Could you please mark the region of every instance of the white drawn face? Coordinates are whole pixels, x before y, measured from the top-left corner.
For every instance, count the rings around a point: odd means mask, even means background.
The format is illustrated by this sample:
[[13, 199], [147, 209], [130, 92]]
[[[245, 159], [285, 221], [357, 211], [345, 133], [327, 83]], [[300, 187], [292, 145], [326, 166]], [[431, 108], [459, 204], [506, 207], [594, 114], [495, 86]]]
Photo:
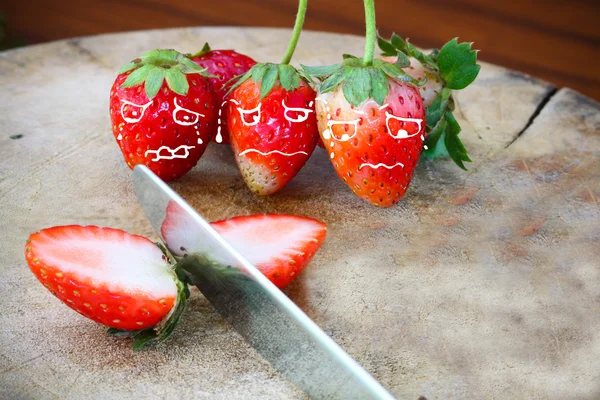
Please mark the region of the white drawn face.
[[162, 159], [166, 160], [179, 159], [186, 159], [189, 155], [189, 150], [195, 148], [194, 146], [182, 145], [174, 149], [167, 146], [162, 146], [155, 150], [148, 150], [145, 152], [145, 156], [148, 156], [148, 154], [153, 154], [155, 155], [152, 161], [154, 162], [158, 161]]
[[[284, 117], [289, 121], [293, 123], [300, 123], [305, 121], [309, 118], [309, 114], [314, 111], [312, 109], [302, 108], [288, 107], [285, 103], [285, 99], [282, 100], [282, 105], [284, 108]], [[313, 104], [312, 100], [309, 105], [311, 108]]]
[[237, 105], [236, 109], [237, 109], [240, 115], [243, 125], [248, 126], [252, 126], [256, 125], [260, 122], [261, 114], [261, 103], [259, 103], [257, 107], [247, 110], [240, 107], [239, 106], [240, 103], [234, 99], [229, 100]]
[[122, 118], [128, 123], [135, 123], [139, 122], [142, 118], [147, 108], [152, 104], [152, 100], [145, 104], [141, 105], [136, 104], [125, 100], [121, 100], [122, 104], [120, 109]]
[[[397, 139], [404, 139], [408, 138], [413, 137], [421, 133], [423, 119], [407, 118], [397, 117], [393, 115], [386, 111], [386, 126], [389, 134], [392, 138]], [[409, 134], [406, 129], [410, 124], [415, 124], [416, 129], [414, 134]], [[395, 125], [399, 126], [395, 134], [394, 133], [392, 127], [390, 127], [390, 121], [399, 121], [400, 123]]]
[[175, 123], [184, 126], [189, 126], [197, 124], [200, 118], [200, 117], [204, 117], [204, 114], [198, 113], [180, 106], [177, 101], [177, 98], [174, 98], [174, 102], [175, 108], [172, 113], [173, 119]]
[[[358, 130], [358, 124], [361, 119], [357, 119], [350, 121], [336, 121], [331, 119], [327, 121], [327, 128], [323, 133], [323, 137], [328, 140], [330, 138], [337, 141], [344, 142], [349, 140], [353, 138], [357, 134]], [[346, 131], [340, 136], [335, 136], [333, 126], [342, 125], [345, 127], [341, 128]], [[351, 126], [352, 128], [347, 127]]]

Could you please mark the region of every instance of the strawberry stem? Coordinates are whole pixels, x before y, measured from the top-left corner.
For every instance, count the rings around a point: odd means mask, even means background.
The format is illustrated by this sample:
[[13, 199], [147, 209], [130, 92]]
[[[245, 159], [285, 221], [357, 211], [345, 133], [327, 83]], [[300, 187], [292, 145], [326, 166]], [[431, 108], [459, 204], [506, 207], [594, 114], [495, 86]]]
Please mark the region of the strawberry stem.
[[300, 0], [299, 3], [294, 28], [285, 54], [281, 64], [289, 64], [293, 55], [303, 27], [308, 0]]
[[363, 60], [363, 66], [371, 66], [373, 61], [375, 44], [377, 36], [376, 26], [375, 11], [375, 7], [374, 0], [364, 0], [365, 17], [366, 31], [366, 37], [365, 50]]

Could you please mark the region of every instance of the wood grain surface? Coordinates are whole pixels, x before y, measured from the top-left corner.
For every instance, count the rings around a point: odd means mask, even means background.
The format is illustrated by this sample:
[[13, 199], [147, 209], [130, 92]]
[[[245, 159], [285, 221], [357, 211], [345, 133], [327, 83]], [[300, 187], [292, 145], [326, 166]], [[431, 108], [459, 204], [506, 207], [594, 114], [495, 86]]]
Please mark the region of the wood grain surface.
[[[410, 399], [599, 399], [600, 253], [600, 104], [579, 94], [485, 62], [476, 83], [456, 96], [457, 117], [464, 130], [461, 136], [474, 161], [466, 173], [448, 161], [420, 162], [406, 196], [395, 208], [377, 209], [356, 198], [336, 176], [324, 150], [318, 148], [300, 174], [278, 195], [258, 199], [245, 187], [228, 146], [211, 145], [196, 168], [171, 186], [205, 217], [214, 220], [241, 214], [272, 212], [302, 214], [321, 219], [329, 225], [328, 239], [307, 268], [285, 293], [396, 397]], [[225, 28], [194, 28], [150, 31], [75, 39], [0, 53], [0, 83], [7, 94], [0, 101], [0, 309], [0, 398], [88, 399], [167, 398], [200, 399], [299, 399], [305, 396], [276, 372], [221, 319], [199, 292], [194, 292], [182, 323], [166, 344], [135, 354], [128, 339], [107, 338], [104, 328], [78, 315], [50, 295], [28, 270], [22, 251], [28, 234], [46, 226], [75, 223], [117, 227], [139, 235], [156, 237], [135, 198], [130, 175], [111, 133], [108, 112], [108, 93], [116, 69], [134, 55], [158, 46], [193, 51], [200, 37], [222, 47], [234, 46], [254, 57], [273, 62], [281, 56], [289, 30]], [[336, 62], [340, 52], [359, 53], [364, 40], [353, 36], [306, 32], [299, 44], [296, 62], [316, 65]]]
[[[562, 86], [570, 87], [600, 101], [600, 78], [597, 72], [600, 61], [600, 30], [597, 22], [600, 17], [600, 2], [587, 0], [564, 1], [548, 0], [523, 1], [467, 0], [377, 0], [378, 25], [382, 34], [388, 35], [393, 31], [412, 39], [414, 43], [424, 47], [439, 47], [449, 39], [458, 36], [464, 41], [474, 41], [476, 48], [481, 49], [480, 59], [530, 74]], [[0, 9], [5, 12], [11, 33], [31, 43], [109, 32], [188, 26], [206, 26], [210, 25], [292, 27], [296, 8], [296, 0], [236, 0], [214, 1], [166, 0], [89, 0], [79, 1], [25, 0], [7, 2]], [[362, 2], [357, 0], [310, 0], [306, 28], [315, 30], [363, 35], [364, 30]]]

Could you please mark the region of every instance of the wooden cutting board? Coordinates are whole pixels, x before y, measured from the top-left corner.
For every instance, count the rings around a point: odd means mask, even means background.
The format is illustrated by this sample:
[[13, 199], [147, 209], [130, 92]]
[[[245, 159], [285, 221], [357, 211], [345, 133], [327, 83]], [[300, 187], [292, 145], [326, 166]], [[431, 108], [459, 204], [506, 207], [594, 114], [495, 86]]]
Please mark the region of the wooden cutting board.
[[[311, 264], [285, 292], [336, 341], [399, 399], [550, 398], [599, 398], [600, 334], [600, 105], [579, 94], [485, 62], [474, 86], [456, 94], [463, 139], [474, 161], [466, 173], [448, 161], [420, 162], [406, 197], [394, 208], [377, 209], [357, 199], [335, 174], [324, 150], [318, 148], [306, 166], [285, 190], [272, 197], [257, 198], [246, 189], [227, 146], [211, 145], [194, 170], [171, 186], [210, 221], [248, 213], [295, 213], [317, 218], [329, 223], [328, 239]], [[157, 239], [135, 198], [129, 173], [111, 133], [108, 112], [108, 92], [119, 66], [153, 48], [172, 48], [193, 53], [207, 41], [215, 48], [234, 48], [261, 61], [279, 61], [290, 31], [274, 29], [196, 28], [117, 34], [62, 41], [0, 53], [0, 82], [2, 89], [0, 129], [0, 398], [130, 398], [303, 399], [301, 391], [281, 377], [227, 325], [198, 292], [194, 293], [182, 324], [166, 344], [135, 354], [128, 339], [107, 338], [105, 329], [60, 304], [29, 272], [22, 252], [29, 233], [51, 225], [90, 224], [115, 227]], [[362, 54], [362, 37], [304, 32], [294, 62], [313, 65], [338, 62], [342, 53]]]

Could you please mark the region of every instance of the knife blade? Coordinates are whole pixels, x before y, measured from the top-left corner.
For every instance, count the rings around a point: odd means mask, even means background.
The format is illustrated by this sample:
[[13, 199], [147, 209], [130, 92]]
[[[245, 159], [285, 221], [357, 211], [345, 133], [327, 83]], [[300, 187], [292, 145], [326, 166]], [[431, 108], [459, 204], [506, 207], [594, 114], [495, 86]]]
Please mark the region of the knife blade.
[[[309, 317], [222, 237], [188, 204], [163, 181], [145, 166], [139, 165], [134, 168], [133, 183], [137, 197], [152, 226], [173, 254], [185, 256], [180, 264], [192, 281], [213, 306], [245, 339], [252, 346], [284, 376], [304, 390], [311, 397], [321, 399], [394, 399], [391, 395], [367, 372], [312, 321]], [[168, 235], [169, 241], [165, 240], [162, 229], [173, 209], [177, 211], [179, 220], [184, 219], [182, 231]], [[184, 248], [181, 243], [190, 243], [189, 237], [193, 237], [194, 249]]]

